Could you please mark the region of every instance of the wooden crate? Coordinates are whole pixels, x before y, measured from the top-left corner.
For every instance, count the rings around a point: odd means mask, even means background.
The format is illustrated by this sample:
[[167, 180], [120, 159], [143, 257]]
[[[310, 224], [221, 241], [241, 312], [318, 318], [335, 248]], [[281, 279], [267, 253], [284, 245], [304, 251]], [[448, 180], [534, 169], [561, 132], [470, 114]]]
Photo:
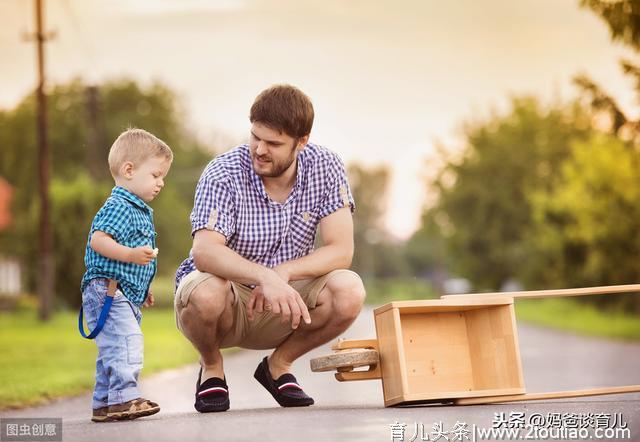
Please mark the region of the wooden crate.
[[450, 399], [525, 394], [525, 389], [520, 358], [513, 302], [512, 297], [495, 297], [491, 299], [457, 299], [392, 302], [376, 309], [374, 313], [385, 406], [435, 401], [440, 402]]

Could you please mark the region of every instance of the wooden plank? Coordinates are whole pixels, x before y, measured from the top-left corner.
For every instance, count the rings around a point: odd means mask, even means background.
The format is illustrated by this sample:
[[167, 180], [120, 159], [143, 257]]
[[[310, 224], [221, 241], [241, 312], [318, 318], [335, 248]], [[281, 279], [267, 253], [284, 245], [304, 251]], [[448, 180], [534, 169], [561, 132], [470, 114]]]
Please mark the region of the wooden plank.
[[352, 340], [340, 339], [332, 344], [331, 349], [335, 351], [337, 350], [354, 349], [360, 348], [369, 349], [373, 349], [377, 350], [378, 346], [378, 342], [377, 339], [368, 339]]
[[401, 315], [403, 346], [405, 352], [408, 388], [404, 393], [414, 395], [431, 395], [435, 393], [446, 391], [468, 391], [473, 390], [473, 369], [469, 354], [469, 346], [464, 312], [443, 312], [441, 313], [430, 313]]
[[438, 299], [410, 301], [395, 301], [384, 305], [375, 309], [373, 314], [379, 314], [395, 308], [399, 309], [401, 314], [408, 313], [422, 313], [448, 311], [457, 311], [470, 310], [476, 308], [482, 308], [488, 305], [505, 305], [513, 303], [513, 298], [509, 296], [494, 296], [490, 298], [485, 298], [467, 295], [455, 295], [461, 297], [458, 299]]
[[409, 394], [398, 397], [390, 401], [385, 401], [385, 406], [391, 406], [406, 403], [416, 403], [414, 404], [432, 402], [452, 402], [456, 400], [456, 398], [470, 398], [503, 395], [507, 396], [516, 395], [520, 395], [524, 393], [524, 389], [516, 388], [510, 389], [490, 390], [482, 391], [478, 390], [474, 391], [448, 391], [436, 392], [429, 394]]
[[404, 386], [406, 383], [406, 374], [404, 370], [404, 354], [401, 347], [401, 334], [399, 317], [397, 309], [392, 309], [379, 314], [374, 315], [379, 354], [383, 393], [385, 401], [402, 396]]
[[382, 376], [380, 368], [380, 364], [375, 366], [370, 366], [370, 370], [360, 371], [352, 371], [336, 373], [335, 374], [336, 379], [341, 382], [346, 381], [371, 380], [377, 379], [381, 379]]
[[398, 369], [401, 376], [401, 385], [403, 394], [407, 394], [409, 391], [407, 374], [406, 355], [405, 349], [403, 343], [403, 334], [400, 314], [398, 309], [393, 309], [393, 320], [395, 343], [398, 353], [398, 358], [399, 364]]
[[514, 343], [515, 359], [517, 363], [516, 369], [518, 374], [517, 384], [522, 387], [524, 394], [525, 390], [525, 384], [523, 372], [522, 361], [519, 346], [519, 339], [517, 325], [515, 309], [513, 304], [509, 306], [509, 313], [511, 317], [512, 328], [512, 332]]
[[473, 375], [473, 390], [482, 390], [518, 388], [524, 388], [521, 366], [519, 359], [517, 338], [514, 334], [515, 326], [511, 315], [512, 305], [486, 307], [485, 309], [465, 312], [469, 351]]
[[580, 390], [564, 391], [541, 393], [531, 393], [500, 396], [490, 396], [470, 398], [461, 398], [453, 400], [455, 405], [468, 405], [523, 401], [556, 399], [580, 397], [614, 394], [622, 394], [627, 393], [640, 392], [640, 385], [630, 385], [632, 386], [609, 387]]
[[502, 297], [506, 296], [519, 299], [553, 297], [576, 296], [633, 293], [640, 293], [640, 284], [632, 284], [630, 285], [620, 285], [563, 289], [528, 291], [504, 292], [483, 293], [452, 295], [444, 295], [439, 298], [447, 301], [456, 299], [463, 301], [466, 299], [477, 299], [485, 297]]

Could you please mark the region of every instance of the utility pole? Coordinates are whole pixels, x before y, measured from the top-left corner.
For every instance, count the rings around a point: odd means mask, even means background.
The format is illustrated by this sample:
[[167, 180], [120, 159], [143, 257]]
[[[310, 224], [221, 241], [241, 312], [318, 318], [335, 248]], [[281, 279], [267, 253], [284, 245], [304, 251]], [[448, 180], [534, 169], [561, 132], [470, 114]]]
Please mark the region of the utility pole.
[[39, 316], [40, 320], [46, 321], [50, 319], [53, 305], [54, 275], [54, 263], [52, 251], [52, 235], [50, 215], [50, 209], [49, 186], [51, 166], [51, 157], [48, 139], [46, 97], [44, 89], [45, 85], [45, 71], [44, 44], [49, 37], [44, 33], [43, 14], [43, 0], [35, 0], [37, 56], [38, 64], [38, 84], [36, 92], [37, 100], [38, 163], [38, 186], [40, 205], [39, 244], [38, 289], [40, 304]]
[[88, 125], [88, 137], [87, 154], [86, 158], [87, 168], [93, 178], [98, 179], [104, 178], [103, 166], [105, 158], [103, 158], [103, 132], [100, 119], [100, 109], [99, 88], [96, 86], [88, 86], [86, 90]]

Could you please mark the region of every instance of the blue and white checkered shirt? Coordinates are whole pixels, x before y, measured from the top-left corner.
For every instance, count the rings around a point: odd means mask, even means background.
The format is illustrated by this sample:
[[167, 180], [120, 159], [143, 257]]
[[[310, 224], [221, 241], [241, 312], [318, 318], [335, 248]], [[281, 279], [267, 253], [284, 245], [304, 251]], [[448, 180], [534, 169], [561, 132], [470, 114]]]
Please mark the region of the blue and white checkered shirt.
[[155, 249], [155, 238], [156, 234], [153, 222], [153, 210], [140, 198], [122, 187], [116, 186], [105, 203], [95, 216], [89, 233], [85, 256], [86, 271], [81, 284], [81, 290], [84, 290], [89, 281], [96, 278], [110, 278], [118, 281], [118, 287], [132, 303], [139, 306], [144, 302], [151, 282], [156, 272], [157, 262], [155, 258], [148, 265], [141, 265], [113, 260], [99, 254], [90, 247], [91, 236], [97, 230], [104, 232], [112, 236], [117, 243], [128, 247], [149, 246]]
[[[227, 246], [248, 260], [270, 267], [307, 255], [313, 250], [316, 231], [319, 221], [340, 208], [348, 206], [353, 213], [355, 205], [348, 183], [344, 164], [336, 154], [323, 147], [310, 143], [298, 154], [296, 181], [291, 193], [284, 203], [275, 202], [268, 196], [261, 179], [254, 171], [248, 145], [241, 145], [219, 156], [209, 163], [200, 177], [196, 190], [193, 210], [191, 214], [192, 236], [199, 230], [204, 229], [217, 231], [225, 236]], [[184, 276], [196, 270], [191, 252], [189, 256], [179, 267], [176, 276], [176, 288]]]

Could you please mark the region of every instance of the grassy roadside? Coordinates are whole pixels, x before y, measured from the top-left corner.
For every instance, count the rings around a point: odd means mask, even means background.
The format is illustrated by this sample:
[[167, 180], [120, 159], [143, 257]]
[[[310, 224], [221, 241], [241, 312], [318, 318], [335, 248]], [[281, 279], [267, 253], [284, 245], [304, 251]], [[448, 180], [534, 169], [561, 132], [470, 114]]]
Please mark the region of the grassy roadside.
[[[567, 297], [563, 298], [527, 299], [517, 300], [515, 304], [518, 322], [525, 322], [571, 332], [587, 336], [626, 340], [640, 340], [640, 316], [629, 313], [604, 310], [593, 305], [580, 302], [574, 298]], [[421, 280], [414, 278], [412, 279], [392, 279], [384, 280], [372, 279], [364, 281], [367, 292], [366, 303], [375, 307], [397, 300], [437, 299], [437, 296], [429, 284]]]
[[[45, 324], [38, 322], [34, 305], [30, 305], [11, 313], [0, 314], [0, 410], [39, 404], [53, 398], [89, 392], [93, 386], [96, 349], [95, 344], [81, 338], [77, 330], [77, 312], [58, 312], [50, 322]], [[570, 298], [549, 298], [532, 300], [518, 300], [515, 307], [518, 320], [591, 336], [630, 340], [640, 340], [640, 316], [604, 311]], [[143, 310], [142, 328], [145, 334], [145, 356], [143, 377], [159, 371], [197, 361], [198, 357], [195, 351], [175, 327], [172, 308], [153, 308]], [[434, 297], [433, 292], [425, 283], [413, 279], [409, 280], [364, 281], [368, 292], [367, 303], [376, 306], [395, 300], [408, 299], [428, 299]], [[171, 299], [161, 293], [170, 293], [171, 280], [167, 278], [155, 289], [158, 305], [169, 306]]]
[[517, 300], [515, 304], [517, 320], [589, 336], [626, 340], [640, 340], [640, 316], [628, 313], [608, 311], [597, 308], [593, 305], [579, 302], [571, 298], [549, 298], [545, 299], [531, 299]]
[[[95, 344], [82, 338], [77, 331], [77, 312], [59, 312], [47, 324], [39, 323], [34, 310], [0, 314], [0, 409], [35, 405], [56, 397], [79, 394], [92, 390], [94, 382], [95, 359], [97, 352]], [[145, 335], [145, 349], [143, 377], [158, 371], [198, 361], [197, 353], [175, 327], [172, 309], [152, 309], [143, 310], [142, 328]]]

